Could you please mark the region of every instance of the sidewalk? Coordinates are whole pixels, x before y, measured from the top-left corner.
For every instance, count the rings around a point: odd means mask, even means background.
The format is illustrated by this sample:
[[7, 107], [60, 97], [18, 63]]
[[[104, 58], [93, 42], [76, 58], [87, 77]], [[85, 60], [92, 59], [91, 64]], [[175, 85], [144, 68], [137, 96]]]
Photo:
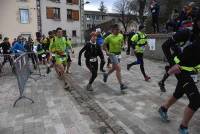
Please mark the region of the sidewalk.
[[25, 100], [20, 100], [14, 109], [12, 106], [15, 100], [19, 96], [18, 92], [17, 81], [15, 76], [4, 76], [0, 77], [0, 134], [94, 134], [93, 129], [97, 129], [94, 127], [90, 128], [91, 124], [95, 124], [90, 120], [90, 118], [81, 114], [82, 110], [76, 103], [69, 93], [64, 90], [63, 85], [63, 81], [59, 81], [56, 77], [55, 71], [53, 72], [45, 78], [42, 78], [37, 81], [36, 82], [30, 79], [27, 84], [27, 87], [25, 92], [26, 96], [31, 98], [36, 102], [33, 104]]

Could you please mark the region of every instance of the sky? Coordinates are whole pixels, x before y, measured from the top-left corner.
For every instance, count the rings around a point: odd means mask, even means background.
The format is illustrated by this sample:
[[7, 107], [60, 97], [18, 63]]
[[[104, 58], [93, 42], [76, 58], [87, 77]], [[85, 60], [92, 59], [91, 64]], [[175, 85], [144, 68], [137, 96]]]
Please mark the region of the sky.
[[117, 0], [84, 0], [85, 2], [88, 1], [91, 3], [87, 4], [84, 6], [85, 10], [98, 11], [99, 5], [100, 7], [100, 2], [103, 1], [108, 10], [108, 12], [114, 12], [113, 9], [113, 3]]

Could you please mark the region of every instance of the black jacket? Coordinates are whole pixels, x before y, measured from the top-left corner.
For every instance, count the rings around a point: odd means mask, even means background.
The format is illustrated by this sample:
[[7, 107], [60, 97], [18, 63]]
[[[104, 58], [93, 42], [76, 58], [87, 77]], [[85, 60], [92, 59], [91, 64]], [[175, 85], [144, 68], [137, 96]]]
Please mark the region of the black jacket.
[[0, 48], [2, 48], [3, 52], [3, 54], [9, 54], [10, 52], [9, 51], [11, 47], [11, 44], [8, 42], [3, 42], [0, 44]]
[[87, 43], [86, 44], [80, 51], [79, 54], [79, 62], [81, 59], [82, 53], [85, 52], [84, 57], [85, 55], [86, 60], [88, 60], [92, 58], [95, 58], [99, 56], [101, 60], [104, 60], [103, 52], [102, 51], [100, 47], [101, 46], [95, 45], [97, 44], [93, 44], [89, 42]]
[[[189, 41], [189, 42], [193, 40], [192, 37], [192, 31], [190, 30], [183, 30], [176, 32], [174, 36], [173, 34], [173, 37], [171, 37], [162, 45], [162, 49], [165, 56], [170, 64], [171, 65], [175, 64], [174, 61], [174, 57], [180, 55], [182, 53], [181, 48], [182, 47], [188, 43], [185, 42]], [[173, 52], [170, 51], [172, 50]]]

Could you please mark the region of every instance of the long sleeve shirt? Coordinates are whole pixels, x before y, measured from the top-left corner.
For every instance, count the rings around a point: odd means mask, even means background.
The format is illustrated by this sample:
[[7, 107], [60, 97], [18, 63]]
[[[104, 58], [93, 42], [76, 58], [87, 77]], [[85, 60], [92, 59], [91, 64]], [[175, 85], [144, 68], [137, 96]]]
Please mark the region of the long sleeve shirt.
[[85, 55], [86, 60], [88, 60], [92, 58], [95, 58], [99, 56], [101, 60], [104, 60], [103, 52], [102, 51], [100, 47], [101, 46], [96, 45], [96, 43], [92, 44], [94, 43], [89, 42], [80, 50], [79, 55], [79, 60], [81, 60], [82, 53], [85, 52], [84, 57]]

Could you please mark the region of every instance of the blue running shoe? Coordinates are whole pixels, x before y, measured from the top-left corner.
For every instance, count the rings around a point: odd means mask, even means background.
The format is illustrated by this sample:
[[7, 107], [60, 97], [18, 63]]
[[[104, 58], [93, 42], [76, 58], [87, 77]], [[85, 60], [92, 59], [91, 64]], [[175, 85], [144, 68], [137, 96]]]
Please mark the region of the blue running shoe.
[[179, 128], [179, 134], [189, 134], [189, 132], [188, 128]]
[[158, 111], [158, 113], [159, 113], [161, 118], [163, 122], [169, 122], [169, 121], [168, 117], [167, 112], [163, 111], [164, 110], [160, 107]]
[[103, 80], [106, 84], [108, 78], [108, 74], [104, 73], [103, 76]]

